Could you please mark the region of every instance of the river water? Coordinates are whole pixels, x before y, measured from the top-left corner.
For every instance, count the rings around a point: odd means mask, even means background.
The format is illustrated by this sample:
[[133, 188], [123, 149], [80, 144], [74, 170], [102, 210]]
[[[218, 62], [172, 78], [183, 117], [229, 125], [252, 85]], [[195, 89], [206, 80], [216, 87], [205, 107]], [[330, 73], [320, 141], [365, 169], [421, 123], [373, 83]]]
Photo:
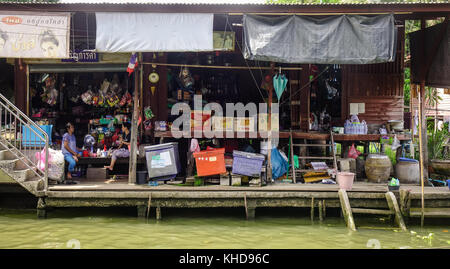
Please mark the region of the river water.
[[203, 249], [267, 249], [325, 249], [334, 248], [355, 249], [378, 248], [387, 249], [410, 248], [450, 248], [450, 235], [448, 221], [431, 224], [422, 229], [418, 224], [408, 225], [408, 232], [402, 232], [386, 219], [380, 218], [362, 219], [356, 217], [358, 232], [351, 232], [347, 229], [343, 220], [339, 216], [327, 217], [322, 223], [317, 220], [312, 223], [307, 215], [293, 217], [294, 213], [292, 210], [276, 215], [269, 213], [261, 214], [257, 211], [256, 219], [247, 221], [240, 211], [225, 212], [209, 211], [186, 211], [171, 213], [163, 210], [163, 220], [156, 221], [153, 214], [148, 220], [136, 218], [135, 209], [111, 209], [57, 209], [49, 213], [48, 219], [37, 219], [35, 210], [21, 209], [0, 209], [0, 248], [53, 249], [79, 248], [84, 249], [99, 248], [103, 249], [124, 248], [153, 249], [176, 249], [180, 248]]

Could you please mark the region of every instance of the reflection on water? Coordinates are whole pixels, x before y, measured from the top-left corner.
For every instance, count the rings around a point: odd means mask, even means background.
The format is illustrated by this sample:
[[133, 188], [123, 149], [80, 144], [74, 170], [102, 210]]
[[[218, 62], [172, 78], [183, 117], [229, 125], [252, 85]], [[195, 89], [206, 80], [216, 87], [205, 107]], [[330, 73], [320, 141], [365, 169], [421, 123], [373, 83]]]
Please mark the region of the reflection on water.
[[203, 211], [185, 212], [163, 215], [163, 220], [157, 222], [152, 215], [149, 220], [135, 218], [135, 209], [59, 209], [49, 213], [49, 218], [44, 220], [36, 219], [36, 210], [22, 210], [0, 209], [0, 248], [36, 248], [53, 249], [76, 248], [88, 249], [93, 248], [143, 248], [148, 249], [169, 248], [223, 248], [227, 249], [242, 248], [246, 249], [279, 248], [305, 249], [310, 248], [416, 248], [450, 248], [450, 233], [447, 225], [430, 225], [422, 230], [419, 226], [409, 226], [409, 232], [402, 232], [394, 227], [389, 222], [378, 219], [367, 220], [358, 218], [357, 221], [358, 232], [349, 232], [340, 217], [328, 217], [321, 223], [317, 220], [313, 225], [308, 217], [292, 216], [292, 214], [279, 214], [275, 216], [257, 214], [256, 221], [246, 221], [242, 214], [210, 214]]

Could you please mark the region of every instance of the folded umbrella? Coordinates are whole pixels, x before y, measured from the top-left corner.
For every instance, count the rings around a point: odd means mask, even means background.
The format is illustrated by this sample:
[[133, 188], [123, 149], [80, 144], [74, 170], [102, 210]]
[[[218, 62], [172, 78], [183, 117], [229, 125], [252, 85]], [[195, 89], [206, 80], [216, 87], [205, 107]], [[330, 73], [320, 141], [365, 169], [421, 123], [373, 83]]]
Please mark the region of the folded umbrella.
[[284, 74], [278, 74], [273, 77], [273, 82], [274, 88], [279, 102], [281, 96], [285, 89], [288, 81]]

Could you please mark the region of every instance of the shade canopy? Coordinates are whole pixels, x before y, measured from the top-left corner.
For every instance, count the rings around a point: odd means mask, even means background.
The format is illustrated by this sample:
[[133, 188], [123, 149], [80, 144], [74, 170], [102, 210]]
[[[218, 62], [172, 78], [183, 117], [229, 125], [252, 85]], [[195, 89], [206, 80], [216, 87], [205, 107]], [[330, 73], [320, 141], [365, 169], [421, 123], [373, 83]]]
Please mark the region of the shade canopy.
[[183, 13], [134, 13], [112, 12], [98, 12], [96, 15], [96, 50], [100, 52], [116, 53], [117, 52], [182, 52], [213, 51], [213, 14]]
[[270, 17], [251, 15], [244, 15], [243, 23], [244, 31], [244, 58], [252, 60], [269, 61], [289, 63], [341, 64], [367, 64], [389, 62], [395, 61], [397, 31], [392, 14], [370, 17], [351, 15], [332, 16], [320, 19], [311, 17], [294, 15], [278, 17]]
[[[445, 88], [450, 88], [450, 24], [446, 23], [443, 23], [414, 32], [410, 34], [411, 68], [411, 81], [416, 84], [419, 84], [423, 78], [426, 86]], [[429, 70], [425, 70], [425, 67], [429, 67]]]

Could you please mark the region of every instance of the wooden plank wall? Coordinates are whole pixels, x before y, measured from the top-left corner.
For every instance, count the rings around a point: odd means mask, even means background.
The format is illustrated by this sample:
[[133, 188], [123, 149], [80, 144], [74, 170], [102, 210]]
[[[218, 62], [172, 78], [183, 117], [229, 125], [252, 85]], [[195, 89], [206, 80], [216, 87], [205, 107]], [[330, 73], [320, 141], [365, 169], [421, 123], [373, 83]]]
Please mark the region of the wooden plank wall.
[[357, 115], [360, 120], [364, 120], [368, 123], [381, 124], [389, 120], [403, 120], [404, 104], [403, 89], [404, 79], [403, 75], [404, 67], [404, 26], [398, 29], [398, 40], [396, 58], [395, 62], [379, 64], [359, 65], [342, 65], [342, 86], [343, 91], [342, 96], [342, 123], [349, 118], [349, 103], [365, 103], [365, 113]]

